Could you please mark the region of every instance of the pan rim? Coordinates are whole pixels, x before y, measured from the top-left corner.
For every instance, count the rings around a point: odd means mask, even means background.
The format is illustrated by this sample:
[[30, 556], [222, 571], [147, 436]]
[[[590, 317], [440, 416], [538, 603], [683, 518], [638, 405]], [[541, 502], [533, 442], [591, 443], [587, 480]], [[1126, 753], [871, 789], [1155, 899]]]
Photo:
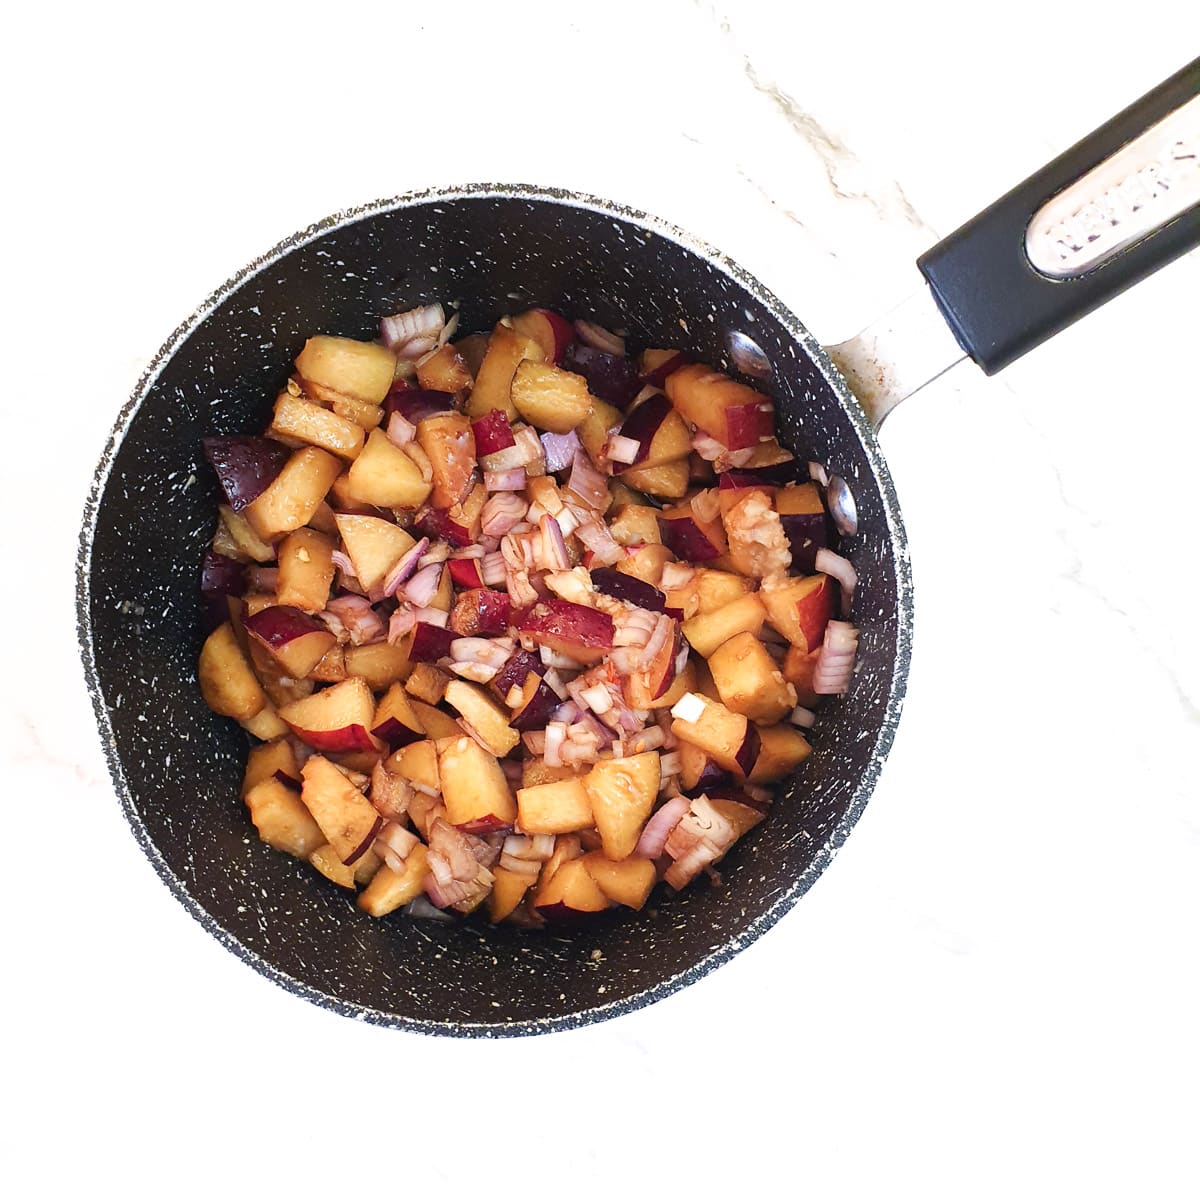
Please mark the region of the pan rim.
[[[76, 626], [85, 677], [108, 769], [123, 811], [139, 845], [172, 894], [209, 934], [260, 974], [296, 996], [325, 1009], [371, 1024], [431, 1035], [463, 1037], [516, 1037], [579, 1028], [643, 1008], [696, 982], [767, 932], [800, 900], [840, 850], [873, 794], [900, 721], [911, 659], [914, 598], [908, 542], [895, 486], [875, 433], [848, 386], [819, 342], [774, 293], [722, 251], [666, 220], [616, 201], [553, 186], [518, 183], [474, 183], [433, 187], [342, 209], [283, 239], [231, 276], [175, 328], [150, 361], [112, 426], [86, 497], [76, 559]], [[90, 620], [92, 551], [101, 502], [119, 449], [131, 424], [172, 356], [210, 314], [246, 282], [293, 251], [331, 232], [387, 212], [443, 201], [492, 198], [528, 200], [586, 209], [621, 220], [679, 244], [737, 282], [769, 310], [817, 366], [855, 429], [880, 494], [895, 563], [897, 639], [887, 702], [867, 768], [862, 773], [844, 815], [806, 869], [793, 879], [747, 927], [683, 970], [640, 991], [568, 1013], [523, 1021], [487, 1022], [424, 1019], [392, 1013], [333, 996], [284, 971], [235, 937], [195, 898], [162, 856], [141, 819], [121, 764], [98, 673]]]

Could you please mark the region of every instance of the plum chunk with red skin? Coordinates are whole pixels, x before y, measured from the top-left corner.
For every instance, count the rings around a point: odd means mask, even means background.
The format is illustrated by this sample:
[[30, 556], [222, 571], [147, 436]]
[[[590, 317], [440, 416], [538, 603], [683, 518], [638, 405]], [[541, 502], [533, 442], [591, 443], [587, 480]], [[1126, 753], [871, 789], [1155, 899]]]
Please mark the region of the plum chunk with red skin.
[[576, 342], [568, 347], [561, 364], [564, 369], [587, 379], [588, 389], [595, 397], [624, 410], [641, 389], [643, 384], [632, 361], [625, 357], [609, 354]]
[[455, 411], [455, 398], [453, 394], [429, 389], [414, 388], [407, 385], [400, 387], [394, 383], [384, 402], [384, 409], [386, 414], [398, 413], [414, 425], [427, 418], [438, 414]]
[[202, 442], [205, 456], [215, 472], [232, 509], [238, 513], [259, 497], [281, 472], [291, 453], [287, 447], [271, 439], [242, 435], [205, 437]]
[[511, 601], [507, 593], [481, 587], [476, 587], [459, 594], [449, 618], [449, 628], [458, 636], [491, 636], [503, 634], [507, 630], [511, 616]]
[[665, 394], [659, 393], [648, 398], [636, 407], [629, 415], [623, 423], [620, 430], [620, 436], [636, 441], [638, 445], [638, 450], [631, 466], [637, 466], [648, 457], [653, 439], [662, 423], [674, 410]]
[[729, 450], [747, 449], [758, 445], [760, 441], [771, 437], [774, 433], [774, 424], [773, 413], [764, 403], [753, 403], [731, 406], [725, 409], [726, 433], [725, 443]]
[[680, 516], [671, 519], [659, 518], [658, 522], [662, 543], [670, 549], [681, 561], [694, 563], [708, 561], [721, 557], [723, 549], [713, 543], [700, 527], [691, 517]]
[[409, 655], [411, 662], [433, 662], [450, 655], [450, 646], [457, 635], [449, 629], [428, 622], [418, 621], [414, 628]]
[[483, 587], [483, 581], [480, 574], [477, 559], [449, 559], [447, 564], [452, 580], [456, 587], [471, 589]]
[[505, 700], [512, 687], [523, 687], [529, 674], [534, 674], [540, 677], [544, 675], [546, 669], [542, 663], [540, 657], [522, 649], [516, 649], [491, 682], [491, 686], [501, 700]]
[[430, 508], [425, 512], [417, 523], [417, 530], [432, 539], [443, 539], [458, 549], [474, 544], [470, 530], [453, 519], [449, 510]]
[[555, 709], [561, 702], [558, 696], [543, 679], [539, 679], [537, 689], [529, 700], [515, 712], [510, 722], [513, 728], [521, 732], [544, 729], [549, 722]]
[[507, 414], [501, 409], [494, 409], [484, 414], [472, 423], [472, 430], [475, 440], [477, 454], [482, 457], [514, 446], [515, 440]]
[[588, 664], [599, 662], [612, 647], [614, 630], [611, 616], [598, 610], [560, 599], [541, 600], [523, 611], [516, 620], [517, 628], [551, 650], [568, 656], [581, 663]]
[[687, 364], [689, 360], [683, 352], [677, 352], [658, 366], [642, 375], [640, 380], [644, 386], [662, 387], [667, 377], [675, 371]]
[[816, 572], [816, 556], [819, 549], [827, 547], [827, 520], [825, 512], [800, 514], [781, 514], [780, 520], [792, 554], [792, 572], [809, 576]]
[[661, 590], [642, 580], [613, 568], [598, 567], [592, 569], [590, 573], [592, 582], [597, 590], [616, 599], [656, 613], [665, 612], [665, 597]]
[[209, 549], [205, 554], [201, 567], [200, 584], [204, 629], [207, 634], [230, 618], [226, 597], [239, 596], [245, 591], [245, 568], [243, 563]]

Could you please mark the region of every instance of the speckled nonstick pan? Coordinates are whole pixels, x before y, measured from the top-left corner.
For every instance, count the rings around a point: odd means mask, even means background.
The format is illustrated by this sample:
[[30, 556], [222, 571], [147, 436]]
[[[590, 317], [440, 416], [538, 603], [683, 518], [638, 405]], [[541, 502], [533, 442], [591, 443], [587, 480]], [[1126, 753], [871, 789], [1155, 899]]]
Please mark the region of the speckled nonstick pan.
[[[896, 731], [908, 666], [913, 609], [905, 536], [894, 491], [871, 427], [821, 347], [776, 297], [720, 253], [651, 217], [593, 198], [522, 186], [475, 186], [404, 197], [338, 215], [283, 242], [227, 283], [179, 328], [157, 355], [121, 416], [98, 470], [86, 512], [79, 557], [79, 631], [96, 713], [118, 796], [138, 840], [173, 893], [211, 933], [256, 969], [302, 997], [358, 1019], [431, 1033], [487, 1036], [529, 1034], [601, 1020], [661, 998], [705, 974], [767, 930], [807, 891], [851, 830], [870, 794]], [[725, 884], [654, 897], [647, 910], [607, 912], [569, 936], [492, 927], [477, 919], [449, 924], [366, 917], [345, 893], [307, 866], [258, 842], [238, 794], [248, 739], [234, 723], [211, 714], [201, 699], [194, 672], [201, 641], [196, 571], [215, 522], [216, 483], [201, 464], [200, 439], [207, 434], [259, 430], [304, 338], [317, 330], [372, 338], [381, 316], [425, 301], [461, 299], [462, 329], [488, 329], [499, 316], [536, 305], [626, 328], [634, 345], [684, 345], [698, 358], [728, 368], [727, 335], [748, 333], [768, 358], [782, 437], [802, 459], [817, 458], [848, 480], [858, 506], [859, 532], [843, 545], [860, 575], [852, 615], [861, 628], [860, 669], [850, 694], [827, 705], [813, 734], [814, 751], [768, 819], [736, 846], [720, 867]]]

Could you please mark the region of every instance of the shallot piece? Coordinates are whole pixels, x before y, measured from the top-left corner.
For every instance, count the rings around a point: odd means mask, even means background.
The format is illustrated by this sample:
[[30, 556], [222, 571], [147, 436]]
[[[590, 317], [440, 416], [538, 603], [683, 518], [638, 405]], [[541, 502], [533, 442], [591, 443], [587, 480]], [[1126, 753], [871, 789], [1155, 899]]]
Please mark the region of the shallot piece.
[[417, 609], [429, 606], [437, 592], [441, 579], [443, 568], [442, 563], [432, 563], [420, 569], [404, 586], [404, 593], [408, 601]]
[[493, 537], [502, 537], [524, 518], [528, 505], [524, 499], [511, 492], [500, 492], [487, 499], [481, 514], [481, 533]]
[[653, 814], [643, 829], [634, 852], [637, 857], [656, 859], [662, 854], [668, 837], [676, 825], [689, 810], [691, 802], [686, 796], [678, 795], [670, 799]]
[[581, 320], [575, 320], [574, 328], [581, 341], [593, 348], [615, 356], [625, 356], [625, 339], [593, 322]]
[[809, 461], [807, 465], [810, 480], [817, 482], [822, 487], [827, 487], [829, 482], [829, 476], [827, 470], [823, 464], [813, 461]]
[[842, 616], [848, 615], [858, 577], [854, 568], [848, 559], [822, 546], [817, 551], [815, 558], [815, 568], [817, 572], [827, 574], [838, 581], [842, 589]]
[[401, 359], [415, 360], [437, 346], [439, 338], [446, 324], [445, 315], [441, 303], [421, 306], [382, 319], [380, 327], [381, 341]]
[[513, 429], [514, 449], [519, 452], [519, 460], [515, 465], [523, 465], [528, 476], [545, 475], [543, 446], [536, 431], [528, 426], [520, 426]]
[[576, 451], [571, 466], [571, 473], [566, 486], [581, 501], [590, 508], [603, 511], [609, 503], [609, 496], [606, 477], [597, 470], [586, 453], [581, 449]]
[[664, 849], [675, 861], [667, 871], [664, 878], [673, 889], [679, 890], [701, 871], [720, 859], [737, 839], [737, 833], [731, 822], [716, 811], [706, 797], [700, 796], [690, 801], [689, 810], [669, 833]]
[[526, 482], [526, 475], [523, 467], [501, 471], [484, 471], [484, 482], [486, 490], [490, 493], [511, 492], [518, 492], [525, 488]]
[[812, 689], [817, 695], [832, 694], [843, 694], [848, 691], [855, 664], [859, 634], [857, 628], [847, 622], [832, 620], [827, 623], [824, 638], [813, 670]]
[[429, 539], [425, 537], [413, 545], [388, 572], [383, 581], [383, 594], [387, 597], [394, 596], [399, 587], [415, 573], [422, 558], [429, 546]]
[[592, 554], [591, 565], [612, 565], [622, 558], [624, 550], [612, 537], [607, 527], [600, 521], [593, 520], [579, 526], [575, 533], [578, 538]]
[[790, 723], [802, 728], [811, 728], [815, 725], [816, 714], [810, 709], [800, 706], [796, 706], [790, 715], [789, 719]]
[[409, 608], [401, 607], [394, 612], [389, 620], [387, 635], [387, 641], [395, 645], [414, 628], [417, 622], [417, 615]]
[[[404, 816], [413, 797], [413, 790], [408, 780], [388, 772], [381, 762], [375, 765], [371, 778], [369, 792], [370, 801], [377, 811], [392, 821]], [[407, 855], [408, 850], [401, 852], [401, 859]]]
[[450, 643], [450, 656], [454, 662], [460, 664], [478, 664], [492, 669], [493, 675], [506, 663], [513, 653], [511, 649], [500, 645], [491, 639], [475, 637], [460, 637]]
[[686, 563], [674, 562], [668, 562], [664, 565], [659, 588], [665, 593], [685, 586], [695, 577], [695, 568]]
[[346, 594], [333, 599], [328, 602], [326, 611], [333, 614], [345, 629], [351, 644], [356, 646], [370, 644], [384, 640], [386, 633], [384, 622], [371, 606], [369, 600], [361, 596]]
[[503, 554], [497, 550], [484, 555], [481, 564], [481, 575], [484, 585], [488, 587], [494, 587], [505, 583], [506, 575], [506, 568]]
[[540, 569], [550, 571], [564, 571], [570, 568], [570, 561], [565, 541], [558, 523], [554, 517], [547, 515], [540, 518], [539, 523], [541, 534], [540, 556], [537, 564]]
[[543, 749], [543, 756], [547, 766], [558, 767], [563, 765], [561, 754], [562, 748], [566, 739], [567, 725], [560, 721], [550, 721], [545, 730], [545, 739]]
[[[402, 870], [404, 861], [420, 841], [417, 836], [394, 821], [390, 820], [385, 822], [375, 839], [375, 847], [385, 858], [393, 870]], [[390, 855], [396, 859], [394, 863], [389, 856]]]
[[635, 460], [642, 444], [636, 440], [616, 434], [612, 434], [607, 440], [605, 454], [611, 461], [626, 464], [632, 464]]
[[407, 420], [398, 410], [390, 416], [385, 432], [389, 440], [395, 445], [402, 448], [412, 443], [416, 436], [416, 426]]
[[543, 433], [540, 437], [544, 455], [546, 473], [553, 473], [571, 467], [575, 454], [582, 448], [577, 433], [573, 430], [565, 434]]
[[353, 576], [355, 571], [354, 564], [345, 552], [337, 550], [333, 550], [331, 557], [332, 565], [340, 570], [345, 574]]
[[720, 458], [729, 454], [728, 448], [710, 436], [698, 433], [693, 439], [692, 444], [694, 450], [699, 456], [709, 462], [713, 462]]

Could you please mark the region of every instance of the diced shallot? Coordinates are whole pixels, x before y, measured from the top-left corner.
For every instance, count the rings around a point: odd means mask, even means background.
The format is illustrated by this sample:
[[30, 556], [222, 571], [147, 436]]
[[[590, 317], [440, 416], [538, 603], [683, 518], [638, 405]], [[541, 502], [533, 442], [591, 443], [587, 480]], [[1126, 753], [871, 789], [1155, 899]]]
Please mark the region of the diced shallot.
[[355, 646], [369, 644], [383, 640], [386, 632], [383, 621], [365, 597], [350, 594], [346, 594], [329, 600], [326, 611], [333, 614], [343, 627], [348, 635], [350, 642]]
[[558, 522], [550, 515], [540, 517], [539, 526], [541, 532], [540, 555], [537, 565], [540, 569], [550, 571], [564, 571], [570, 568], [570, 561], [566, 545]]
[[492, 587], [505, 583], [506, 569], [503, 553], [497, 551], [485, 554], [481, 562], [481, 576], [485, 586]]
[[405, 447], [414, 442], [416, 434], [416, 427], [397, 411], [390, 416], [385, 432], [389, 440], [398, 447]]
[[609, 496], [606, 477], [597, 470], [586, 453], [581, 449], [576, 451], [572, 461], [571, 473], [566, 486], [581, 501], [590, 508], [603, 511], [609, 503]]
[[847, 622], [832, 620], [827, 625], [824, 638], [813, 670], [812, 689], [815, 694], [843, 694], [848, 691], [855, 664], [858, 642], [858, 630]]
[[575, 454], [582, 448], [577, 433], [573, 430], [565, 434], [544, 433], [539, 436], [543, 450], [546, 473], [553, 473], [571, 467]]
[[606, 455], [611, 461], [626, 464], [632, 464], [635, 460], [642, 444], [637, 440], [614, 434], [609, 436], [606, 445]]
[[546, 726], [543, 753], [547, 767], [559, 767], [563, 765], [561, 754], [562, 748], [566, 738], [567, 726], [564, 722], [552, 721]]
[[802, 728], [811, 728], [815, 725], [816, 714], [810, 709], [800, 706], [796, 706], [790, 715], [789, 719], [792, 724]]
[[576, 332], [582, 342], [604, 353], [622, 357], [625, 353], [625, 342], [623, 338], [616, 334], [595, 323], [583, 320], [575, 320], [574, 327]]
[[435, 347], [446, 322], [441, 303], [414, 308], [382, 319], [380, 329], [381, 341], [401, 359], [416, 359]]
[[418, 608], [428, 607], [435, 596], [440, 585], [443, 568], [442, 563], [432, 563], [418, 570], [404, 586], [404, 593], [409, 602]]
[[388, 572], [383, 581], [383, 596], [394, 596], [399, 587], [417, 571], [419, 562], [429, 546], [429, 538], [422, 538], [407, 551]]
[[394, 612], [389, 620], [387, 635], [387, 641], [393, 644], [397, 643], [413, 629], [417, 622], [417, 615], [410, 609], [402, 606]]
[[592, 565], [611, 565], [619, 561], [624, 553], [623, 548], [615, 541], [602, 521], [593, 520], [579, 526], [575, 533], [578, 538], [592, 554]]
[[822, 546], [816, 551], [815, 566], [817, 572], [826, 574], [837, 580], [842, 586], [842, 605], [843, 615], [847, 615], [857, 582], [857, 573], [848, 559]]
[[500, 492], [490, 497], [485, 504], [481, 516], [481, 532], [491, 537], [503, 537], [524, 517], [528, 507], [527, 502], [519, 496], [510, 492]]
[[404, 870], [405, 860], [420, 840], [417, 836], [394, 821], [386, 821], [376, 837], [375, 848], [392, 870], [399, 872]]
[[686, 796], [678, 795], [668, 800], [658, 811], [653, 814], [643, 829], [634, 852], [637, 857], [656, 859], [662, 854], [669, 835], [682, 818], [689, 810], [691, 802]]
[[485, 471], [484, 476], [484, 482], [486, 489], [489, 493], [512, 492], [519, 492], [526, 486], [526, 475], [523, 466], [503, 471]]

